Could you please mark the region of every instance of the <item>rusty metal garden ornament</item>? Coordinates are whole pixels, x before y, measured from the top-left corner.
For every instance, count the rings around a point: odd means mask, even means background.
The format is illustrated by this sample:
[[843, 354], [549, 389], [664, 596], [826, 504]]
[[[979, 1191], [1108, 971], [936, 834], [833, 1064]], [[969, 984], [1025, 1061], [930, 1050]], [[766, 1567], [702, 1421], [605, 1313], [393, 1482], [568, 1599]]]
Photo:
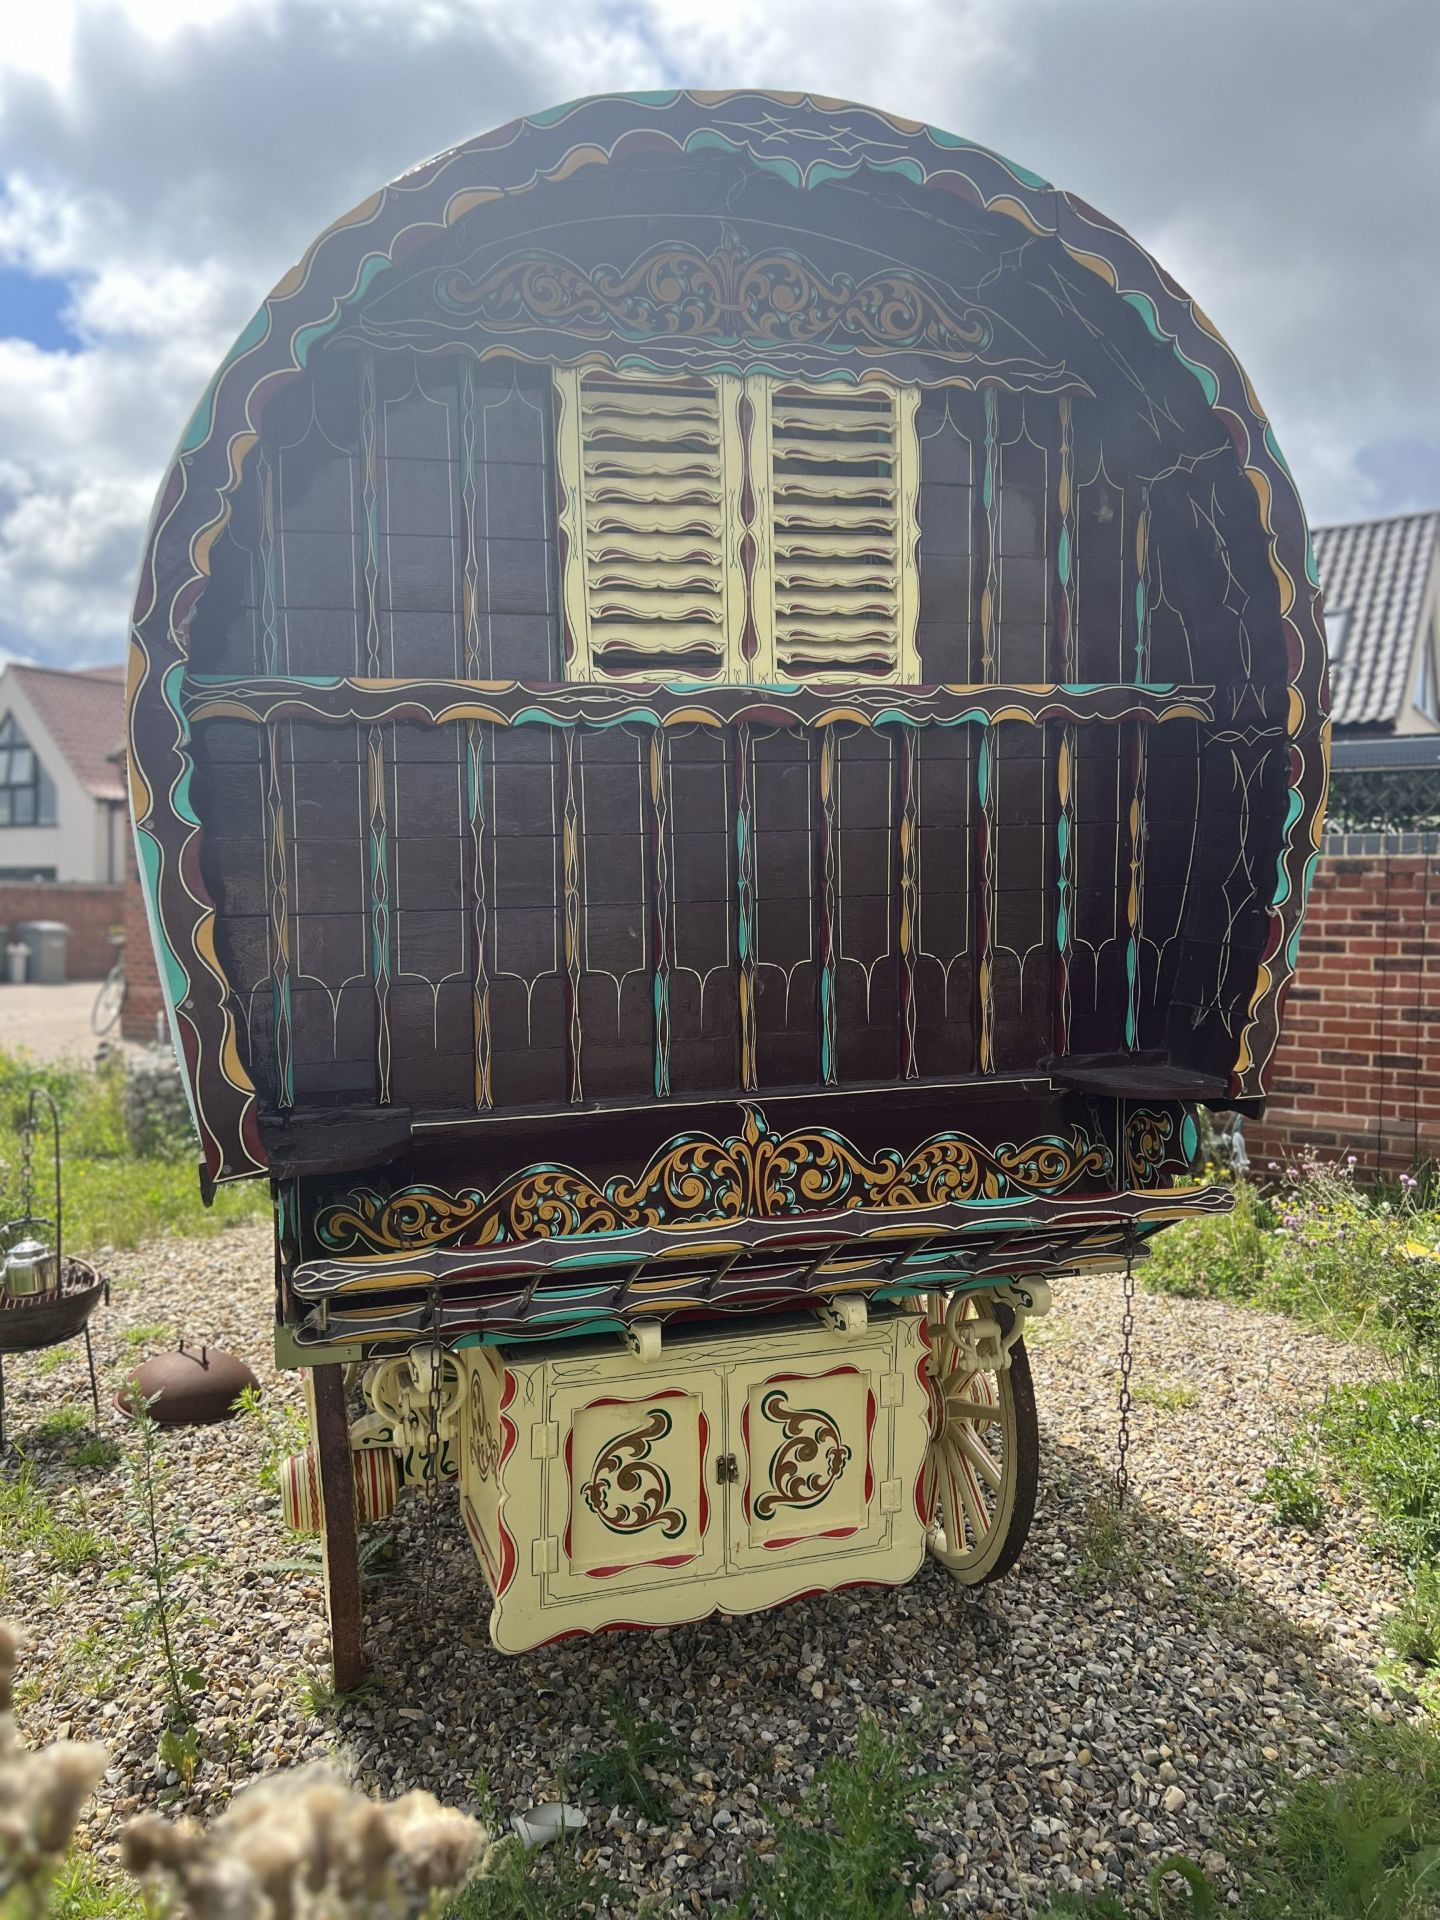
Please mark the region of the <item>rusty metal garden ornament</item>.
[[965, 1586], [999, 1578], [1019, 1557], [1035, 1505], [1039, 1431], [1023, 1333], [1066, 1273], [1127, 1265], [1171, 1222], [1228, 1209], [1226, 1189], [1192, 1181], [1201, 1106], [1254, 1114], [1265, 1098], [1324, 807], [1328, 736], [1324, 633], [1302, 506], [1251, 384], [1212, 323], [1139, 244], [1081, 200], [967, 140], [868, 107], [798, 93], [680, 91], [581, 100], [480, 136], [421, 165], [332, 225], [280, 282], [210, 382], [161, 488], [133, 616], [128, 705], [131, 800], [161, 971], [211, 1185], [264, 1177], [276, 1209], [276, 1359], [306, 1373], [312, 1442], [282, 1473], [287, 1518], [322, 1530], [337, 1678], [350, 1684], [363, 1665], [357, 1525], [421, 1490], [428, 1578], [442, 1494], [455, 1485], [502, 1650], [910, 1580], [928, 1551]]
[[133, 1416], [143, 1405], [158, 1425], [191, 1425], [213, 1424], [235, 1416], [242, 1393], [259, 1387], [255, 1373], [236, 1356], [220, 1348], [181, 1340], [175, 1349], [159, 1353], [141, 1363], [115, 1397], [120, 1411]]
[[[99, 1398], [88, 1322], [97, 1306], [108, 1297], [109, 1283], [88, 1263], [64, 1252], [60, 1112], [52, 1095], [41, 1085], [31, 1084], [21, 1131], [21, 1171], [20, 1214], [0, 1227], [0, 1447], [5, 1447], [5, 1398], [3, 1365], [5, 1353], [45, 1349], [80, 1335], [84, 1338], [92, 1401], [98, 1425]], [[37, 1137], [48, 1126], [53, 1158], [53, 1214], [43, 1217], [35, 1210], [34, 1159]]]

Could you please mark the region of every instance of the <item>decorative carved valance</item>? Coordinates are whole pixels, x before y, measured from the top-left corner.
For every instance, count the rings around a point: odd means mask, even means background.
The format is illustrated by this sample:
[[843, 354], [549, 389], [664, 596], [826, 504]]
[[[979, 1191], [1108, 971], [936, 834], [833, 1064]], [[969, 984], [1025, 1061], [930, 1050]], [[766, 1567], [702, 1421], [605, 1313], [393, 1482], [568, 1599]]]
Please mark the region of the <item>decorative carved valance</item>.
[[984, 353], [994, 340], [990, 317], [974, 306], [953, 304], [918, 276], [894, 267], [860, 279], [843, 272], [827, 275], [788, 248], [754, 253], [732, 235], [712, 250], [667, 241], [652, 248], [625, 267], [603, 264], [587, 269], [555, 253], [539, 251], [508, 257], [478, 277], [458, 267], [437, 276], [434, 291], [440, 309], [501, 332], [530, 325], [555, 326], [580, 339], [705, 340], [722, 345], [809, 347], [844, 337], [844, 344], [931, 352], [965, 360]]

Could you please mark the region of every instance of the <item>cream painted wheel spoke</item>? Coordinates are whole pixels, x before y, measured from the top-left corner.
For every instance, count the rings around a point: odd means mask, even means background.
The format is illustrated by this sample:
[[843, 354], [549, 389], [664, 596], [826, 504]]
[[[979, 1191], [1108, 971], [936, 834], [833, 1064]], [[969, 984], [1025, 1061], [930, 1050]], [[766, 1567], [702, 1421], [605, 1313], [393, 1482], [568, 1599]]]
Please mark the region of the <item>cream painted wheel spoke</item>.
[[959, 1422], [966, 1422], [983, 1428], [996, 1424], [999, 1418], [998, 1411], [994, 1404], [966, 1399], [957, 1399], [946, 1396], [945, 1409], [947, 1419]]
[[976, 1545], [981, 1543], [990, 1530], [991, 1522], [973, 1475], [959, 1450], [948, 1438], [942, 1441], [949, 1466], [949, 1478], [952, 1488], [958, 1490], [960, 1501]]
[[1000, 1465], [974, 1434], [961, 1427], [956, 1431], [955, 1438], [961, 1452], [974, 1469], [985, 1479], [993, 1490], [999, 1490], [1003, 1483], [1003, 1473]]

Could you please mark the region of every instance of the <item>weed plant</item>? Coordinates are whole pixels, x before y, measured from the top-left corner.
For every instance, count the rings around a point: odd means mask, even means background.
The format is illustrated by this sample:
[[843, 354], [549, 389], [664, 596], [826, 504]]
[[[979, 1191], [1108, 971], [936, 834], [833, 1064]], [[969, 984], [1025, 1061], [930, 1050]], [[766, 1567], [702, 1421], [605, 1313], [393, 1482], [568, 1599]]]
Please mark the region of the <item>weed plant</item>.
[[821, 1766], [795, 1817], [779, 1821], [775, 1848], [769, 1856], [749, 1855], [746, 1894], [726, 1920], [905, 1920], [922, 1888], [928, 1847], [915, 1827], [913, 1813], [934, 1792], [939, 1776], [916, 1773], [914, 1749], [907, 1740], [889, 1738], [872, 1719], [859, 1723], [854, 1759], [833, 1756]]
[[260, 1437], [261, 1458], [258, 1476], [261, 1487], [270, 1492], [279, 1491], [280, 1471], [286, 1459], [304, 1449], [309, 1439], [307, 1419], [302, 1409], [266, 1396], [258, 1387], [246, 1386], [241, 1391], [235, 1404], [239, 1415], [254, 1425]]
[[659, 1776], [679, 1771], [685, 1760], [672, 1733], [657, 1721], [643, 1720], [619, 1693], [611, 1695], [608, 1710], [613, 1737], [609, 1744], [573, 1757], [567, 1773], [582, 1796], [599, 1805], [628, 1807], [654, 1823], [669, 1819], [670, 1803]]
[[1407, 1174], [1393, 1190], [1370, 1191], [1357, 1182], [1355, 1157], [1336, 1164], [1305, 1153], [1287, 1166], [1274, 1165], [1268, 1188], [1243, 1178], [1233, 1180], [1234, 1212], [1180, 1224], [1160, 1236], [1140, 1272], [1148, 1288], [1182, 1296], [1228, 1299], [1285, 1312], [1331, 1331], [1365, 1331], [1400, 1349], [1440, 1339], [1440, 1212], [1434, 1192]]
[[484, 1872], [446, 1906], [443, 1920], [576, 1920], [610, 1911], [619, 1891], [614, 1883], [581, 1862], [578, 1837], [563, 1838], [542, 1854], [531, 1854], [515, 1836], [508, 1836], [491, 1847]]
[[1256, 1496], [1284, 1526], [1317, 1529], [1326, 1521], [1328, 1487], [1365, 1503], [1374, 1545], [1412, 1571], [1415, 1591], [1395, 1627], [1395, 1651], [1426, 1699], [1440, 1708], [1440, 1434], [1440, 1208], [1435, 1181], [1406, 1175], [1392, 1188], [1368, 1190], [1357, 1183], [1355, 1156], [1337, 1165], [1306, 1153], [1284, 1168], [1274, 1166], [1271, 1192], [1237, 1179], [1234, 1215], [1185, 1224], [1162, 1236], [1143, 1272], [1148, 1285], [1174, 1293], [1233, 1299], [1282, 1311], [1332, 1332], [1363, 1334], [1384, 1349], [1389, 1367], [1376, 1380], [1339, 1385], [1279, 1448]]
[[178, 1648], [179, 1630], [190, 1609], [188, 1577], [206, 1564], [191, 1548], [183, 1506], [174, 1495], [161, 1431], [151, 1414], [153, 1399], [146, 1400], [131, 1382], [133, 1440], [127, 1454], [130, 1505], [137, 1550], [125, 1574], [145, 1595], [130, 1610], [131, 1631], [158, 1641], [169, 1702], [168, 1724], [161, 1737], [157, 1758], [188, 1783], [198, 1766], [199, 1750], [195, 1726], [195, 1695], [205, 1682], [201, 1670], [182, 1666]]
[[1191, 1861], [1173, 1857], [1155, 1868], [1141, 1897], [1123, 1901], [1108, 1893], [1089, 1899], [1064, 1896], [1035, 1913], [1034, 1920], [1064, 1920], [1083, 1914], [1093, 1920], [1204, 1920], [1225, 1909], [1245, 1920], [1431, 1920], [1440, 1910], [1440, 1741], [1431, 1732], [1403, 1725], [1374, 1729], [1363, 1741], [1349, 1770], [1338, 1779], [1310, 1778], [1298, 1784], [1281, 1805], [1267, 1833], [1238, 1836], [1230, 1849], [1242, 1882], [1237, 1903], [1227, 1904], [1202, 1870]]

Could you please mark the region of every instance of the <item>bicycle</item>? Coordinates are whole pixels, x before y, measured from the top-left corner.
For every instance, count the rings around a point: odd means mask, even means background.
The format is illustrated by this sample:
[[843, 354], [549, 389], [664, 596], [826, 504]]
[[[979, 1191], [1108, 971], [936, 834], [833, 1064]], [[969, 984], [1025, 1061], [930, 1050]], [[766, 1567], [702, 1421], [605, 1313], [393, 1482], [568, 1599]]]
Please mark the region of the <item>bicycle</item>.
[[120, 1020], [126, 1000], [127, 982], [124, 960], [124, 937], [111, 935], [111, 942], [118, 950], [114, 964], [101, 984], [91, 1011], [92, 1030], [97, 1037], [102, 1037], [111, 1031]]

